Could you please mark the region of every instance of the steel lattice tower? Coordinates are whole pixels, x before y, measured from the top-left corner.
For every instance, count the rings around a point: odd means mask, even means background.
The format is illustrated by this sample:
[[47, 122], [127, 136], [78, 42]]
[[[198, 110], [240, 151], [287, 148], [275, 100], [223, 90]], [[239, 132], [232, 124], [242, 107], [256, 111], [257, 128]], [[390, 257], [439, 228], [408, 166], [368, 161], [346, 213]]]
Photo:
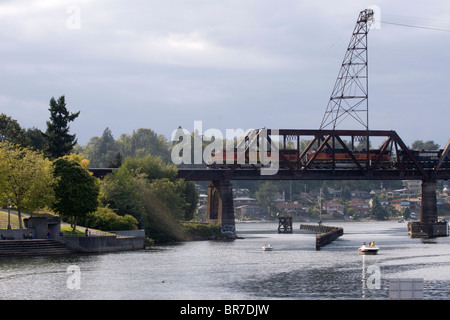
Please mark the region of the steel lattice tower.
[[368, 46], [367, 35], [373, 20], [374, 13], [372, 9], [366, 9], [360, 13], [349, 44], [340, 70], [326, 110], [319, 129], [332, 128], [334, 131], [338, 125], [346, 118], [350, 116], [363, 126], [367, 131], [369, 127], [368, 98]]

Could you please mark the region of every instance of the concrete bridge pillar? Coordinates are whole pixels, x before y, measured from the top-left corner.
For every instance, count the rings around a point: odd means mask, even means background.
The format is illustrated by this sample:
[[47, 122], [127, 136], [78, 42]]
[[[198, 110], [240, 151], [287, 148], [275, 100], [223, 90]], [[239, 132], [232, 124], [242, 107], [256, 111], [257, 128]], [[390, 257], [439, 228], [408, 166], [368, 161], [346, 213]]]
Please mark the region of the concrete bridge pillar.
[[411, 237], [424, 238], [430, 238], [448, 236], [448, 231], [447, 222], [438, 222], [436, 195], [436, 180], [428, 179], [424, 179], [422, 182], [422, 192], [421, 207], [420, 222], [408, 222], [408, 231]]
[[235, 233], [235, 223], [234, 208], [232, 186], [229, 180], [213, 180], [208, 187], [208, 194], [206, 218], [207, 222], [212, 223], [219, 223], [221, 226], [222, 233], [234, 235]]
[[436, 180], [422, 180], [422, 191], [421, 208], [420, 223], [433, 223], [438, 220], [437, 211], [436, 187]]

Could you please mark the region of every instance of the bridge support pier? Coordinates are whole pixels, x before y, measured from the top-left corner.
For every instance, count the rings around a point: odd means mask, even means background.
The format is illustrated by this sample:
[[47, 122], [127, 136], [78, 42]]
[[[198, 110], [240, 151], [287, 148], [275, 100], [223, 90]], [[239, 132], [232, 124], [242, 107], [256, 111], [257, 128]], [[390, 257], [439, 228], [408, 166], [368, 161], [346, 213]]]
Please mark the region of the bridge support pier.
[[213, 180], [208, 187], [208, 194], [206, 218], [208, 223], [219, 223], [221, 226], [221, 233], [232, 239], [235, 235], [235, 223], [234, 208], [232, 186], [229, 180]]
[[422, 189], [421, 208], [420, 223], [432, 223], [438, 220], [437, 214], [436, 189], [436, 180], [422, 180]]
[[422, 181], [422, 190], [421, 207], [420, 222], [408, 222], [408, 231], [410, 236], [414, 238], [431, 238], [443, 236], [448, 236], [447, 227], [447, 222], [438, 222], [436, 194], [436, 180], [430, 179], [426, 179]]

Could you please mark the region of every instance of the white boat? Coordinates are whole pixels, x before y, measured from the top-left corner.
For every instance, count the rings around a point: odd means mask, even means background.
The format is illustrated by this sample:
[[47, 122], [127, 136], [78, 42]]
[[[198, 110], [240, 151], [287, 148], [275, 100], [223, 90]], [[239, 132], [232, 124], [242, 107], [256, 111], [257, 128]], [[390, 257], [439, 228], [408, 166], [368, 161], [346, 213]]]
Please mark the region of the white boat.
[[270, 244], [266, 244], [262, 246], [262, 250], [265, 251], [271, 251], [273, 250], [273, 246]]
[[374, 242], [369, 242], [369, 246], [368, 244], [367, 246], [365, 242], [359, 249], [358, 247], [358, 253], [361, 254], [377, 254], [377, 253], [379, 249], [375, 244]]

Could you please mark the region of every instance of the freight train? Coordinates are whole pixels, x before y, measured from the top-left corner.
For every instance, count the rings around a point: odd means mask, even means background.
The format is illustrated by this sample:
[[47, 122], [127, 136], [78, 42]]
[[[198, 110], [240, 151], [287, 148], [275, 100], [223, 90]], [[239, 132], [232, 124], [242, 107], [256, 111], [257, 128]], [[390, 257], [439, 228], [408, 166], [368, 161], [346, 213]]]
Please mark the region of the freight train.
[[334, 163], [335, 168], [344, 169], [349, 169], [358, 168], [358, 166], [355, 162], [355, 159], [363, 168], [369, 161], [369, 166], [373, 166], [376, 164], [377, 168], [388, 169], [391, 167], [391, 152], [387, 150], [383, 152], [379, 150], [369, 150], [369, 152], [363, 151], [353, 151], [352, 153], [354, 160], [345, 149], [337, 149], [333, 151], [326, 149], [328, 150], [323, 150], [316, 155], [314, 151], [306, 155], [306, 163], [312, 160], [309, 167], [322, 169], [325, 168], [332, 168]]
[[[437, 165], [442, 156], [444, 149], [438, 150], [410, 150], [412, 155], [420, 164], [424, 169], [434, 169]], [[398, 167], [402, 167], [406, 169], [411, 169], [415, 168], [415, 164], [404, 150], [399, 152], [399, 162]], [[445, 158], [441, 164], [440, 168], [450, 169], [450, 152]]]
[[[368, 151], [352, 151], [353, 159], [345, 149], [337, 149], [333, 151], [328, 149], [323, 149], [318, 154], [315, 150], [306, 154], [304, 158], [300, 160], [300, 167], [305, 167], [307, 164], [309, 169], [332, 169], [334, 163], [334, 168], [339, 169], [358, 169], [355, 159], [364, 168], [369, 162], [369, 166], [379, 169], [415, 169], [415, 164], [404, 150], [399, 151], [398, 157], [388, 150], [372, 149]], [[212, 154], [213, 159], [220, 160], [207, 165], [211, 168], [230, 168], [236, 165], [243, 167], [262, 167], [260, 153], [255, 151], [238, 153], [237, 149], [231, 150], [224, 149], [220, 151]], [[424, 169], [434, 169], [442, 156], [443, 150], [410, 150], [411, 153]], [[279, 168], [286, 168], [294, 166], [298, 167], [299, 157], [299, 152], [295, 149], [281, 149], [278, 154]], [[450, 155], [447, 156], [439, 167], [443, 169], [450, 169]], [[269, 150], [266, 155], [270, 158], [271, 154]]]

